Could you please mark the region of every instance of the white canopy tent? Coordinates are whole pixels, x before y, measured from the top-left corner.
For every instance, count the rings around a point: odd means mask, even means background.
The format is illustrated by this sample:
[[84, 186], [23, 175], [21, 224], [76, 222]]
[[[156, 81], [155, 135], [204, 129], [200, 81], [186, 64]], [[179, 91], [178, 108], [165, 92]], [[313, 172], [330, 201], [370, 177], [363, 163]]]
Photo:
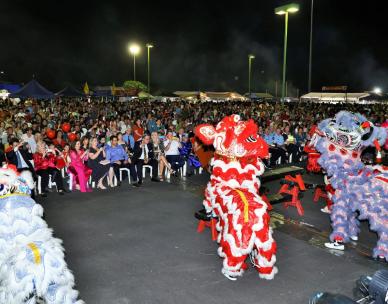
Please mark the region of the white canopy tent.
[[357, 93], [346, 93], [338, 92], [334, 93], [320, 92], [311, 92], [309, 93], [304, 95], [300, 97], [301, 101], [310, 101], [324, 103], [335, 103], [340, 102], [359, 103], [361, 99], [365, 98], [371, 95], [367, 92]]

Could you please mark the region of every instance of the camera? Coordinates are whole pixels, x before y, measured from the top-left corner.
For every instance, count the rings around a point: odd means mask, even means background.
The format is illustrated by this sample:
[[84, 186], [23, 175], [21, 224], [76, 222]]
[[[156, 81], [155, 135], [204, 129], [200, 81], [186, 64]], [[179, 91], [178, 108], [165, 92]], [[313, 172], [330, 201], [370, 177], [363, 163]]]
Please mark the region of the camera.
[[346, 296], [339, 294], [333, 294], [326, 292], [320, 292], [316, 294], [310, 299], [309, 304], [357, 304], [355, 303], [364, 304], [384, 304], [388, 303], [388, 270], [383, 269], [377, 271], [372, 277], [365, 275], [361, 276], [356, 282], [356, 286], [353, 291], [355, 299], [352, 299]]

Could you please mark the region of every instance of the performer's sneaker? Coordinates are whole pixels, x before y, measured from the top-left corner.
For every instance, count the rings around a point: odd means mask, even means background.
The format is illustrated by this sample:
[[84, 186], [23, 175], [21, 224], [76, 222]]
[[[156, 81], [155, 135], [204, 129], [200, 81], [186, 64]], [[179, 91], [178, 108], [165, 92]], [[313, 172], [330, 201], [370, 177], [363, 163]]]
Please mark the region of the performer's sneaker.
[[232, 281], [236, 281], [237, 279], [238, 278], [227, 273], [222, 269], [222, 271], [221, 271], [223, 275], [227, 278]]
[[321, 211], [322, 212], [327, 214], [331, 214], [331, 210], [326, 206], [324, 208], [320, 209]]
[[339, 250], [343, 251], [345, 248], [343, 243], [340, 243], [336, 241], [334, 242], [330, 242], [329, 244], [329, 242], [324, 244], [325, 246], [326, 247], [332, 249]]
[[350, 239], [353, 241], [357, 242], [358, 240], [358, 236], [350, 236]]

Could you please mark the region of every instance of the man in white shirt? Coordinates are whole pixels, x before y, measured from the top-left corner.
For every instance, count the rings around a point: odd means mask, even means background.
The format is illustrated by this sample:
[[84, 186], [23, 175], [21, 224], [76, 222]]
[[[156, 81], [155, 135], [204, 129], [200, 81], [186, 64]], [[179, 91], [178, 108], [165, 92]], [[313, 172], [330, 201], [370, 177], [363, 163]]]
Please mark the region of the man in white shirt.
[[37, 143], [36, 143], [34, 135], [32, 133], [32, 128], [28, 128], [25, 134], [22, 135], [22, 141], [28, 143], [32, 154], [36, 152]]
[[178, 138], [174, 137], [173, 138], [173, 134], [170, 130], [167, 134], [166, 139], [164, 142], [164, 148], [167, 161], [169, 162], [173, 170], [176, 171], [184, 165], [184, 161], [180, 154], [179, 149], [181, 145]]

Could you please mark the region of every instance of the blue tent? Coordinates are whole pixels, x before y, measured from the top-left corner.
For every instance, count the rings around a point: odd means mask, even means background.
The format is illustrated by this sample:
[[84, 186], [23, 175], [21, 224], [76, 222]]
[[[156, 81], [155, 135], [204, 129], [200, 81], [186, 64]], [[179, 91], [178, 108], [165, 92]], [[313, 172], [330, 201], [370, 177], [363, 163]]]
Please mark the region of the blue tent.
[[13, 93], [19, 91], [21, 89], [21, 85], [17, 84], [5, 83], [0, 83], [0, 90], [6, 90], [11, 93]]
[[72, 86], [69, 86], [54, 94], [57, 96], [64, 97], [84, 97], [85, 95], [84, 93], [78, 90]]
[[51, 99], [55, 97], [55, 95], [50, 91], [45, 88], [34, 79], [33, 79], [24, 86], [18, 91], [10, 95], [11, 98], [19, 97], [20, 98], [27, 98], [46, 99]]

